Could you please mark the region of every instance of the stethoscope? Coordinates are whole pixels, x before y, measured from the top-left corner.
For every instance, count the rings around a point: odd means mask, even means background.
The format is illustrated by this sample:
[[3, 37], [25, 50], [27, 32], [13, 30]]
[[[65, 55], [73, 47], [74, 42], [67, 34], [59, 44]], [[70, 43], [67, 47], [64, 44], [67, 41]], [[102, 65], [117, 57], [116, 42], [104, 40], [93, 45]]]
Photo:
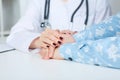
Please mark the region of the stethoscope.
[[[40, 27], [44, 29], [47, 28], [51, 28], [51, 26], [49, 22], [49, 18], [50, 8], [50, 0], [46, 0], [45, 2], [44, 15], [44, 20], [41, 24]], [[85, 0], [82, 0], [79, 5], [75, 10], [72, 15], [70, 20], [71, 24], [72, 27], [74, 22], [74, 17], [77, 12], [81, 7], [84, 1]], [[84, 22], [85, 26], [86, 25], [88, 24], [89, 12], [89, 7], [88, 0], [86, 0], [86, 18]]]

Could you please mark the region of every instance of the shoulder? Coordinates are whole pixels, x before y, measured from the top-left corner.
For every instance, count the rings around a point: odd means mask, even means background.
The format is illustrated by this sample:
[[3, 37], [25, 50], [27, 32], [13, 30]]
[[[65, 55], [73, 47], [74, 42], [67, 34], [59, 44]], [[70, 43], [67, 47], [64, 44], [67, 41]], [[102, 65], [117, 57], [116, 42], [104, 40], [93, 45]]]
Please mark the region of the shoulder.
[[107, 9], [111, 9], [110, 2], [109, 0], [94, 0], [96, 9], [104, 9], [102, 10]]
[[95, 0], [97, 5], [103, 6], [108, 5], [109, 5], [109, 0]]
[[89, 5], [94, 6], [96, 8], [101, 7], [105, 7], [105, 8], [109, 6], [110, 6], [109, 0], [89, 0]]

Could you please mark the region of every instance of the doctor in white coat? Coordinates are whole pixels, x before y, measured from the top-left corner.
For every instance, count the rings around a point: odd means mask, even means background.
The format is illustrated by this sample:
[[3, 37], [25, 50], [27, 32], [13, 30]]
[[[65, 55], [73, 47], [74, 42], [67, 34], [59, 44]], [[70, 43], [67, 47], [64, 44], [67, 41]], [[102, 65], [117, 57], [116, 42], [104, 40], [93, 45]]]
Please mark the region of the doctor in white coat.
[[[58, 41], [58, 44], [61, 44], [61, 41], [62, 39], [56, 30], [60, 30], [64, 32], [70, 31], [71, 32], [77, 31], [81, 31], [93, 24], [99, 23], [111, 14], [111, 12], [109, 4], [107, 0], [50, 0], [49, 7], [49, 19], [48, 19], [51, 26], [51, 30], [46, 30], [46, 31], [41, 27], [41, 23], [44, 22], [46, 0], [31, 0], [31, 3], [28, 8], [25, 15], [24, 15], [12, 29], [10, 34], [7, 39], [7, 43], [13, 47], [19, 50], [24, 52], [28, 52], [31, 50], [30, 48], [40, 49], [42, 47], [48, 47], [47, 44], [52, 44], [50, 45], [56, 46]], [[50, 34], [47, 36], [45, 35]], [[87, 21], [86, 19], [87, 17]]]

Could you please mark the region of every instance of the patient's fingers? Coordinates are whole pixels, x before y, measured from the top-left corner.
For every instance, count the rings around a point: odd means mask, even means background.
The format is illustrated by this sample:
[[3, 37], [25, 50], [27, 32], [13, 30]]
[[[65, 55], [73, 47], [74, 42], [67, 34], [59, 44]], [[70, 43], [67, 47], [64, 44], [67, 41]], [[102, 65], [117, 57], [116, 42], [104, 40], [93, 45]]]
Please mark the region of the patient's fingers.
[[41, 48], [40, 52], [39, 52], [42, 58], [43, 59], [48, 60], [49, 59], [48, 48]]
[[44, 56], [43, 55], [43, 59], [48, 60], [49, 58], [48, 48], [47, 50], [46, 48], [46, 52]]
[[49, 49], [48, 53], [49, 51], [49, 58], [52, 59], [54, 55], [55, 49], [54, 47], [50, 46]]
[[55, 48], [51, 46], [47, 47], [49, 48], [41, 48], [40, 53], [40, 54], [42, 57], [42, 59], [48, 60], [49, 59], [53, 59], [55, 51]]

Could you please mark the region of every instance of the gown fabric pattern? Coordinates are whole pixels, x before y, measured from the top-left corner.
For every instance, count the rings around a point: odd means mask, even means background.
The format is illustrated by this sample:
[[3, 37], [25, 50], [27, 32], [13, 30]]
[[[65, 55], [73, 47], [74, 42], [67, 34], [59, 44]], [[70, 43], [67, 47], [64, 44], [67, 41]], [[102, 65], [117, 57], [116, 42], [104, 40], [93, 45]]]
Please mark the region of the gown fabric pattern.
[[90, 64], [102, 66], [114, 68], [119, 68], [120, 70], [120, 13], [116, 15], [109, 18], [108, 18], [99, 24], [94, 25], [91, 27], [83, 31], [78, 33], [73, 36], [76, 41], [75, 43], [67, 43], [62, 45], [59, 50], [61, 55], [62, 56], [66, 59], [75, 61], [76, 62], [87, 64]]

